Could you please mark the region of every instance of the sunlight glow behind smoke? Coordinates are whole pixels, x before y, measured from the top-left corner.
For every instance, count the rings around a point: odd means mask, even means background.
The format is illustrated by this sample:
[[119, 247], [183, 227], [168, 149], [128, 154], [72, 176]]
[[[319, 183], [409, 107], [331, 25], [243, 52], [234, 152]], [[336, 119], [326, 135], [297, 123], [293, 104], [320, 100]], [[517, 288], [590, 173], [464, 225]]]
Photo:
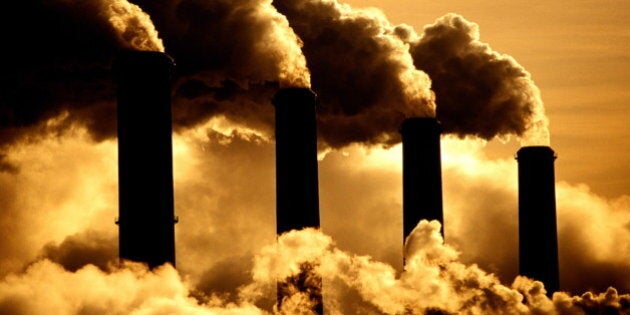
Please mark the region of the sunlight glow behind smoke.
[[[209, 294], [208, 301], [219, 297], [220, 303], [255, 304], [268, 310], [273, 304], [274, 278], [265, 275], [271, 269], [286, 275], [300, 263], [285, 260], [292, 258], [330, 257], [318, 262], [324, 276], [324, 294], [331, 308], [338, 308], [342, 314], [378, 309], [374, 314], [405, 308], [420, 309], [433, 306], [452, 310], [463, 306], [453, 298], [446, 299], [459, 284], [442, 286], [438, 282], [416, 281], [430, 286], [414, 288], [438, 294], [430, 300], [445, 301], [444, 305], [414, 300], [415, 293], [403, 279], [412, 279], [410, 269], [422, 274], [422, 280], [441, 274], [430, 267], [408, 267], [406, 276], [399, 278], [400, 244], [397, 219], [400, 211], [400, 146], [388, 150], [356, 146], [328, 153], [320, 163], [323, 228], [330, 235], [301, 233], [286, 238], [286, 258], [272, 256], [277, 249], [259, 250], [274, 241], [273, 194], [273, 144], [262, 136], [220, 120], [208, 121], [207, 127], [175, 136], [174, 144], [177, 213], [180, 217], [177, 232], [179, 272], [190, 282], [185, 286], [197, 297]], [[36, 139], [12, 147], [7, 156], [19, 166], [20, 172], [0, 175], [4, 187], [13, 187], [17, 193], [4, 189], [5, 217], [0, 221], [9, 241], [3, 244], [2, 274], [14, 273], [13, 279], [27, 280], [20, 267], [45, 257], [63, 264], [69, 271], [91, 262], [108, 271], [106, 259], [115, 260], [116, 173], [115, 142], [91, 143], [84, 129]], [[516, 162], [511, 158], [491, 160], [483, 154], [484, 142], [446, 138], [443, 142], [445, 208], [448, 242], [462, 252], [460, 256], [450, 247], [443, 247], [434, 227], [425, 227], [426, 234], [407, 245], [408, 252], [418, 245], [435, 267], [456, 261], [453, 271], [470, 275], [484, 275], [483, 269], [489, 268], [507, 284], [515, 277], [516, 179]], [[558, 224], [562, 278], [575, 294], [594, 285], [600, 292], [612, 283], [626, 291], [630, 286], [622, 275], [627, 272], [630, 234], [625, 226], [630, 220], [629, 199], [606, 200], [592, 194], [586, 187], [558, 183]], [[497, 276], [484, 277], [481, 283], [498, 283]], [[519, 296], [506, 286], [501, 288], [513, 298]], [[49, 123], [49, 129], [64, 121], [61, 117]], [[383, 288], [369, 289], [371, 282], [380, 282]], [[398, 286], [408, 288], [389, 292]], [[594, 269], [600, 273], [583, 272]]]
[[105, 11], [109, 16], [109, 20], [118, 33], [119, 40], [127, 45], [129, 49], [137, 50], [154, 51], [164, 52], [164, 46], [162, 40], [158, 37], [158, 33], [149, 16], [140, 7], [125, 0], [108, 0], [101, 4], [107, 8]]

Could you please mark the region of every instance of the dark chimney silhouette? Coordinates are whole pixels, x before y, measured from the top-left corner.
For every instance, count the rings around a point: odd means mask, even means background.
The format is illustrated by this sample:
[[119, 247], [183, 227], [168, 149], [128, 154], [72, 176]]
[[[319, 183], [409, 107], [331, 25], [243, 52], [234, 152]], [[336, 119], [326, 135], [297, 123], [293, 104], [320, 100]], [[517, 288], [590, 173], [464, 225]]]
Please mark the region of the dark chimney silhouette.
[[117, 110], [118, 126], [119, 198], [119, 246], [120, 258], [145, 263], [151, 268], [167, 263], [175, 265], [173, 174], [172, 168], [171, 83], [175, 62], [167, 55], [159, 52], [137, 51], [123, 51], [116, 60], [114, 66], [118, 87], [118, 106]]
[[519, 274], [544, 282], [548, 295], [559, 290], [559, 277], [558, 254], [556, 215], [555, 184], [554, 163], [556, 157], [555, 152], [548, 146], [528, 146], [520, 149], [517, 154], [518, 165], [519, 199]]
[[[320, 227], [319, 210], [317, 144], [316, 123], [316, 107], [317, 99], [314, 92], [306, 88], [286, 88], [278, 91], [272, 101], [275, 108], [276, 166], [276, 207], [277, 230], [278, 235], [294, 229], [298, 230], [309, 227], [316, 228]], [[317, 274], [316, 264], [304, 263], [301, 267], [301, 272], [295, 276], [279, 281], [277, 287], [277, 299], [279, 308], [284, 298], [290, 296], [295, 289], [308, 294], [310, 300], [314, 303], [312, 311], [318, 314], [323, 314], [323, 307], [321, 287], [321, 276]]]
[[444, 233], [441, 164], [441, 152], [440, 137], [442, 129], [438, 120], [434, 118], [422, 117], [407, 118], [402, 124], [400, 131], [402, 136], [403, 154], [403, 239], [407, 238], [421, 219], [438, 220], [442, 225], [442, 233]]
[[280, 234], [291, 230], [312, 227], [318, 228], [320, 224], [319, 213], [317, 149], [316, 122], [316, 96], [310, 89], [302, 88], [288, 88], [279, 90], [272, 101], [275, 107], [276, 165], [276, 173], [277, 233]]

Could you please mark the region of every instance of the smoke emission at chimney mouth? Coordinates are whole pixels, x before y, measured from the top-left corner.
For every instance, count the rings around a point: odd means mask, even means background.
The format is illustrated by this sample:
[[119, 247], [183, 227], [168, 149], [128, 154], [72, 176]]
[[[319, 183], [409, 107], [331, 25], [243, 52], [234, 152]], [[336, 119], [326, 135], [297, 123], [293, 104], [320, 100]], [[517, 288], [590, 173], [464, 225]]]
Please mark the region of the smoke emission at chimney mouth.
[[119, 80], [126, 80], [125, 76], [131, 75], [138, 72], [138, 70], [151, 71], [156, 75], [170, 78], [174, 77], [176, 64], [174, 59], [166, 53], [155, 51], [122, 50], [119, 53], [112, 67]]
[[427, 133], [434, 134], [442, 134], [443, 130], [442, 124], [436, 118], [430, 117], [412, 117], [404, 120], [401, 125], [399, 132], [402, 134], [416, 133], [423, 134]]
[[[276, 107], [280, 106], [283, 104], [291, 103], [295, 100], [314, 100], [313, 105], [317, 106], [318, 102], [318, 98], [316, 93], [312, 89], [308, 88], [300, 87], [285, 87], [287, 88], [282, 88], [275, 93], [272, 99], [271, 103]], [[307, 106], [304, 104], [296, 104], [292, 106]]]

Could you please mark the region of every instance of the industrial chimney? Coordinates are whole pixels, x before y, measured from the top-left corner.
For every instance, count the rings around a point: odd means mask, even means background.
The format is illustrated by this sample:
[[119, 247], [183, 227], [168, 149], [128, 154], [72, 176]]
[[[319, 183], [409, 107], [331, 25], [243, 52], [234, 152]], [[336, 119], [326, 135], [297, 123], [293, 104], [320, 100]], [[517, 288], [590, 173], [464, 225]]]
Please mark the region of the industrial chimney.
[[164, 53], [143, 51], [125, 51], [120, 54], [114, 64], [118, 87], [118, 106], [117, 110], [118, 128], [119, 196], [119, 244], [120, 258], [145, 263], [151, 268], [167, 263], [175, 265], [173, 174], [172, 166], [171, 111], [170, 95], [171, 91], [171, 81], [174, 70], [174, 61]]
[[553, 150], [546, 146], [528, 146], [520, 149], [517, 154], [519, 183], [519, 273], [543, 282], [549, 295], [559, 290], [559, 277], [556, 212], [554, 163], [556, 156]]
[[[294, 229], [298, 230], [309, 227], [316, 228], [320, 227], [319, 210], [316, 117], [316, 96], [314, 92], [305, 88], [286, 88], [278, 91], [272, 101], [275, 108], [276, 166], [276, 199], [277, 231], [278, 235]], [[301, 267], [301, 272], [296, 276], [277, 282], [278, 306], [281, 306], [283, 300], [292, 293], [295, 289], [308, 294], [309, 298], [314, 304], [312, 311], [318, 314], [323, 314], [323, 308], [321, 288], [321, 276], [317, 275], [316, 266], [306, 263]]]
[[300, 88], [286, 88], [278, 91], [272, 101], [275, 107], [276, 165], [276, 176], [277, 186], [276, 190], [277, 214], [277, 233], [280, 234], [295, 229], [302, 229], [308, 227], [318, 228], [320, 224], [319, 215], [318, 180], [316, 121], [315, 111], [316, 105], [316, 96], [310, 89]]
[[442, 129], [438, 120], [434, 118], [423, 117], [407, 118], [402, 124], [400, 131], [402, 136], [403, 154], [403, 239], [407, 238], [421, 219], [438, 220], [442, 225], [442, 232], [444, 234], [441, 165], [441, 154], [440, 137]]

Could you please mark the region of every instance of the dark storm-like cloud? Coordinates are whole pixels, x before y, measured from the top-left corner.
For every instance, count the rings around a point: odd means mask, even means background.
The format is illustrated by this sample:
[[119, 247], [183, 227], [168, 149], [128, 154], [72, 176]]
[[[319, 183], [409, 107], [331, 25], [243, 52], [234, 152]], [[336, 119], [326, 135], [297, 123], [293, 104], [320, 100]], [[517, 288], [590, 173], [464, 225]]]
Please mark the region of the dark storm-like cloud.
[[[19, 140], [31, 140], [42, 134], [60, 134], [78, 124], [88, 127], [94, 140], [101, 140], [112, 136], [115, 125], [114, 89], [111, 77], [110, 65], [112, 57], [121, 49], [149, 50], [162, 50], [163, 46], [148, 16], [139, 7], [124, 0], [66, 1], [47, 1], [27, 0], [7, 3], [0, 14], [0, 35], [7, 44], [0, 52], [0, 58], [4, 61], [3, 70], [0, 74], [0, 149], [5, 149], [7, 145]], [[3, 170], [16, 170], [17, 166], [8, 164], [3, 158], [1, 162]]]
[[287, 16], [292, 27], [304, 42], [303, 50], [312, 74], [313, 87], [320, 97], [319, 122], [320, 133], [323, 140], [333, 147], [341, 147], [353, 142], [393, 144], [399, 141], [398, 130], [403, 118], [417, 116], [434, 116], [433, 93], [429, 90], [430, 82], [425, 73], [415, 69], [406, 44], [395, 35], [394, 29], [382, 12], [374, 10], [356, 10], [335, 1], [285, 0], [275, 0], [274, 4], [280, 12]]
[[422, 79], [424, 74], [412, 78], [414, 71], [425, 71], [431, 81], [422, 84], [435, 92], [436, 114], [446, 133], [491, 139], [497, 136], [512, 135], [524, 136], [530, 144], [544, 144], [548, 143], [547, 122], [538, 89], [534, 84], [529, 73], [512, 58], [494, 51], [486, 44], [479, 41], [478, 26], [455, 14], [445, 15], [419, 33], [407, 25], [392, 25], [382, 13], [375, 9], [354, 9], [337, 1], [303, 0], [275, 0], [274, 4], [287, 18], [304, 43], [304, 53], [311, 68], [313, 86], [321, 97], [320, 121], [322, 138], [333, 146], [343, 146], [350, 142], [385, 143], [399, 141], [397, 131], [403, 118], [414, 116], [433, 116], [433, 98], [425, 93], [409, 98], [408, 93], [416, 89], [411, 83]]
[[472, 135], [489, 140], [498, 135], [522, 135], [528, 130], [538, 128], [539, 132], [548, 133], [545, 127], [547, 123], [539, 90], [534, 84], [529, 73], [511, 57], [492, 50], [490, 46], [480, 41], [478, 26], [455, 14], [449, 14], [440, 18], [433, 24], [425, 26], [422, 36], [417, 39], [410, 38], [407, 31], [403, 36], [411, 45], [411, 52], [416, 66], [430, 75], [437, 100], [437, 117], [442, 122], [445, 132], [455, 134], [462, 137]]
[[[508, 56], [498, 54], [479, 41], [476, 26], [457, 16], [450, 15], [439, 20], [419, 35], [409, 26], [391, 24], [381, 11], [374, 9], [358, 10], [334, 1], [305, 0], [268, 2], [260, 0], [220, 1], [183, 0], [133, 1], [137, 6], [124, 0], [103, 0], [90, 2], [30, 0], [12, 4], [3, 13], [1, 35], [14, 44], [0, 53], [4, 60], [10, 60], [0, 77], [0, 132], [4, 145], [39, 131], [53, 118], [64, 117], [58, 124], [60, 132], [77, 125], [87, 127], [95, 141], [115, 136], [115, 89], [110, 70], [112, 60], [120, 49], [159, 50], [163, 48], [176, 59], [178, 66], [174, 87], [174, 123], [177, 131], [201, 124], [211, 117], [221, 116], [270, 134], [273, 127], [273, 119], [269, 101], [275, 91], [281, 86], [310, 86], [312, 73], [312, 87], [320, 95], [319, 118], [320, 139], [325, 146], [342, 147], [351, 143], [392, 144], [399, 141], [397, 129], [404, 118], [414, 116], [434, 116], [435, 109], [446, 131], [462, 136], [473, 135], [488, 139], [499, 135], [520, 134], [545, 122], [537, 92], [527, 72]], [[38, 21], [39, 28], [21, 27], [17, 33], [8, 15], [20, 15]], [[432, 80], [437, 100], [430, 89]]]
[[[63, 117], [61, 132], [77, 125], [87, 127], [95, 141], [115, 136], [115, 84], [112, 79], [111, 64], [118, 52], [124, 49], [162, 51], [164, 47], [149, 16], [140, 7], [125, 0], [73, 1], [51, 1], [29, 0], [10, 4], [3, 12], [0, 34], [12, 44], [10, 49], [3, 49], [0, 55], [7, 62], [0, 78], [0, 126], [1, 144], [9, 144], [19, 139], [39, 133], [50, 120]], [[169, 50], [178, 60], [179, 66], [176, 81], [174, 116], [176, 127], [189, 127], [216, 115], [224, 115], [255, 127], [270, 125], [268, 111], [259, 104], [268, 105], [272, 93], [280, 86], [308, 86], [309, 77], [297, 38], [289, 28], [285, 18], [269, 4], [262, 1], [218, 2], [179, 1], [173, 11], [162, 11], [155, 14], [158, 19], [173, 24], [161, 25], [168, 40]], [[37, 27], [20, 27], [17, 32], [10, 16], [24, 16], [22, 22], [37, 21]]]
[[80, 233], [66, 237], [60, 244], [50, 243], [43, 247], [41, 258], [49, 260], [63, 266], [66, 270], [74, 272], [89, 264], [97, 266], [100, 270], [108, 270], [108, 267], [116, 263], [118, 259], [118, 254], [117, 237], [114, 235], [108, 235], [105, 233], [91, 230], [87, 230]]

